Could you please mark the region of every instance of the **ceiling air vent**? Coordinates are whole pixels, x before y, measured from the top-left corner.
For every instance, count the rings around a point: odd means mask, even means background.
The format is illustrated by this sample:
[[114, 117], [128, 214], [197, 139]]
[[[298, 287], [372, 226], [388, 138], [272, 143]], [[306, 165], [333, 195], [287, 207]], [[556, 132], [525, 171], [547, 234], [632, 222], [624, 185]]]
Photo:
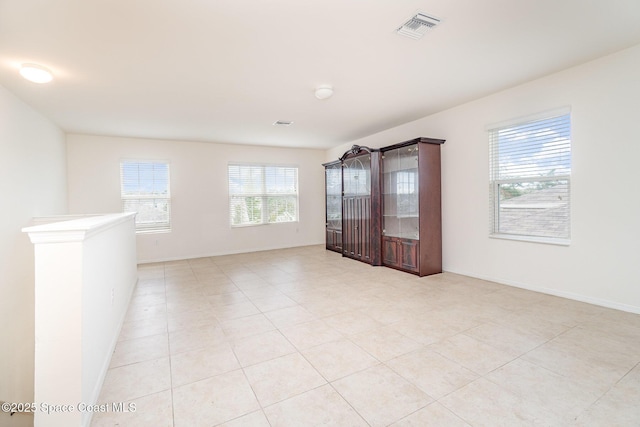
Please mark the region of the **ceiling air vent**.
[[422, 13], [418, 13], [408, 20], [400, 27], [395, 31], [400, 35], [406, 36], [413, 39], [419, 39], [429, 30], [437, 25], [442, 21], [439, 19]]
[[275, 122], [274, 121], [273, 125], [278, 126], [289, 126], [294, 123], [292, 122], [294, 121], [279, 120]]

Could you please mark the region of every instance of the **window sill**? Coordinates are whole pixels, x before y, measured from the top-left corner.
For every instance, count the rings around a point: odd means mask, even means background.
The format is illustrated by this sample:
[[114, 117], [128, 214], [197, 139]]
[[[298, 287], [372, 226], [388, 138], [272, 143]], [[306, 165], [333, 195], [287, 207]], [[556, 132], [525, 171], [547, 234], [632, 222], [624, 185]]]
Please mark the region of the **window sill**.
[[300, 222], [296, 220], [297, 221], [285, 221], [268, 223], [264, 223], [246, 224], [230, 225], [231, 229], [238, 228], [254, 227], [261, 226], [269, 226], [283, 224], [292, 224]]
[[490, 234], [489, 237], [491, 238], [507, 240], [511, 240], [527, 242], [536, 243], [549, 244], [561, 246], [570, 246], [571, 241], [570, 239], [556, 238], [550, 238], [530, 236], [513, 235], [505, 234], [497, 234]]
[[163, 229], [157, 230], [151, 229], [149, 230], [136, 230], [136, 234], [139, 235], [156, 234], [160, 234], [169, 233], [173, 230], [169, 229]]

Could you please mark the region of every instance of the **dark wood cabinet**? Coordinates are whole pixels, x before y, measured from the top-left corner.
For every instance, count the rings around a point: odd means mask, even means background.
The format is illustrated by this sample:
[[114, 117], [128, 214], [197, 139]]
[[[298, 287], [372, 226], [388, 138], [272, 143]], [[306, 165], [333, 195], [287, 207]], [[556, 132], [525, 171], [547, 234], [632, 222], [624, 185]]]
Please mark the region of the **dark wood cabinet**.
[[325, 164], [327, 212], [326, 233], [326, 247], [348, 257], [375, 265], [383, 265], [423, 276], [442, 272], [442, 256], [440, 156], [440, 147], [444, 140], [427, 138], [419, 138], [379, 149], [354, 146], [337, 161]]
[[355, 259], [375, 265], [382, 265], [380, 245], [381, 241], [381, 227], [380, 214], [381, 210], [380, 191], [380, 152], [363, 147], [355, 146], [341, 157], [342, 167], [342, 183], [343, 187], [342, 200], [342, 231], [343, 255]]
[[384, 265], [414, 273], [423, 276], [442, 272], [441, 190], [440, 147], [444, 140], [425, 138], [419, 138], [380, 149], [382, 153], [383, 232], [384, 248], [397, 253], [384, 256]]
[[326, 248], [335, 251], [342, 253], [342, 165], [340, 161], [334, 161], [323, 165], [325, 168], [325, 178], [326, 234]]

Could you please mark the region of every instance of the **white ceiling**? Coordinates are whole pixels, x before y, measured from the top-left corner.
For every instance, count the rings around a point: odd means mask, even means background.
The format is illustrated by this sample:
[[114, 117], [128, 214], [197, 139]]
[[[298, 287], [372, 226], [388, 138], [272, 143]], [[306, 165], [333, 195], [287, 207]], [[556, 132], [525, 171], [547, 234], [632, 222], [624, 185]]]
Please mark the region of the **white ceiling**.
[[[598, 57], [640, 43], [640, 0], [325, 0], [321, 1], [287, 0], [0, 0], [0, 84], [58, 124], [65, 131], [75, 133], [295, 147], [329, 148]], [[418, 10], [443, 19], [443, 23], [418, 41], [396, 35], [395, 29]], [[41, 86], [24, 80], [17, 73], [20, 63], [33, 62], [49, 67], [55, 74], [54, 82]], [[336, 89], [333, 97], [322, 102], [314, 97], [314, 87], [329, 83]], [[295, 124], [284, 128], [271, 125], [277, 120], [292, 120]]]

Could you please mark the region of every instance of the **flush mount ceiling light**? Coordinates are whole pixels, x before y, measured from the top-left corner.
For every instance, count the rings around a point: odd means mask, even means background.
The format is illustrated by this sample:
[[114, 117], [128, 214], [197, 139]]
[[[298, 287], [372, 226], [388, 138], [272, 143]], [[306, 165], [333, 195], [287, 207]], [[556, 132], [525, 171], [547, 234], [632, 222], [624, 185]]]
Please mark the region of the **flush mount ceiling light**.
[[272, 124], [275, 126], [289, 126], [293, 124], [293, 121], [282, 120], [278, 120]]
[[37, 83], [47, 83], [53, 80], [53, 76], [51, 71], [44, 67], [37, 64], [26, 63], [21, 65], [20, 73], [24, 78], [32, 82]]
[[399, 34], [414, 39], [419, 39], [429, 30], [441, 23], [441, 19], [421, 13], [418, 13], [410, 18], [401, 26], [395, 31]]
[[315, 93], [316, 98], [322, 100], [330, 98], [333, 94], [333, 89], [331, 86], [327, 85], [323, 85], [316, 88]]

